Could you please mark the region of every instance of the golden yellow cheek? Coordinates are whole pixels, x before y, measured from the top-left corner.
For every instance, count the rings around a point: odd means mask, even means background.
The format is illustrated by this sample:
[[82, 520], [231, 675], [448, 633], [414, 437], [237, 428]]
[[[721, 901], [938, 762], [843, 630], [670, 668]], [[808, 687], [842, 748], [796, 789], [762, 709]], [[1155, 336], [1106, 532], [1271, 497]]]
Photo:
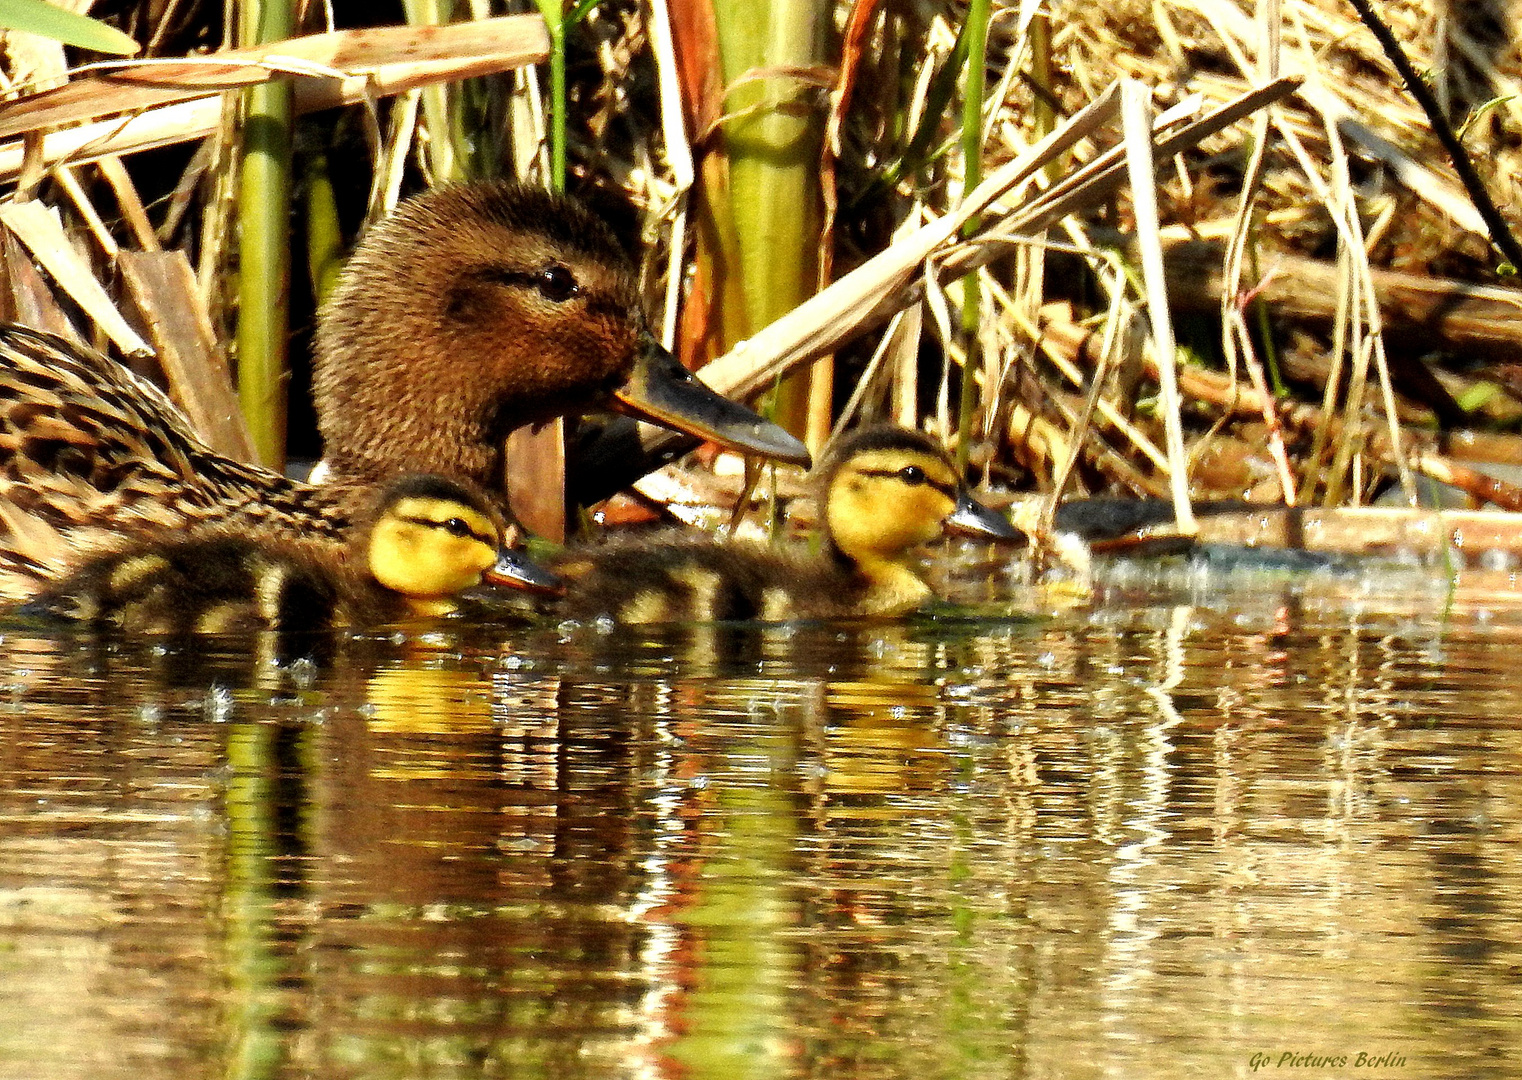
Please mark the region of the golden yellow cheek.
[[379, 584], [410, 598], [421, 599], [448, 597], [479, 584], [482, 574], [495, 560], [496, 550], [472, 538], [453, 537], [439, 530], [407, 522], [385, 521], [377, 526], [371, 540], [369, 556], [371, 573]]
[[943, 520], [956, 508], [954, 501], [935, 488], [926, 485], [908, 486], [892, 480], [874, 484], [857, 480], [838, 491], [829, 508], [831, 531], [844, 550], [885, 553], [907, 550], [934, 539], [941, 534]]

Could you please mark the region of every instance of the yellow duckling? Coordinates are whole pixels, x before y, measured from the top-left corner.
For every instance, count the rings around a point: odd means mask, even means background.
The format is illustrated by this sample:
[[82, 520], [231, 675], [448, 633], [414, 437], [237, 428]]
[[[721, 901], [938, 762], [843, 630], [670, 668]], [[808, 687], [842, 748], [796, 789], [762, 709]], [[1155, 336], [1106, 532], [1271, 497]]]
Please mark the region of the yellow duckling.
[[1004, 518], [975, 501], [947, 455], [927, 436], [898, 426], [863, 428], [845, 439], [817, 471], [817, 488], [822, 505], [823, 550], [817, 557], [754, 543], [674, 537], [620, 540], [567, 555], [554, 569], [569, 582], [562, 612], [572, 619], [610, 618], [627, 623], [702, 620], [777, 620], [855, 616], [898, 616], [925, 604], [934, 594], [916, 566], [915, 550], [949, 528], [999, 539], [1014, 539], [1016, 532]]
[[414, 473], [387, 484], [350, 534], [345, 558], [337, 559], [332, 545], [258, 539], [221, 524], [185, 535], [157, 533], [123, 540], [113, 552], [92, 558], [51, 585], [24, 608], [30, 613], [44, 613], [137, 633], [211, 633], [257, 629], [308, 631], [343, 626], [365, 627], [415, 616], [439, 616], [453, 611], [462, 592], [483, 582], [548, 589], [554, 581], [502, 547], [504, 521], [481, 493], [438, 476]]
[[599, 220], [570, 200], [511, 185], [489, 184], [440, 189], [409, 201], [361, 243], [320, 323], [316, 396], [331, 469], [331, 483], [316, 487], [222, 457], [201, 443], [165, 395], [108, 358], [51, 335], [19, 327], [0, 327], [0, 595], [18, 599], [33, 593], [76, 553], [109, 550], [112, 537], [151, 526], [179, 530], [212, 521], [251, 530], [260, 540], [332, 545], [340, 553], [378, 484], [404, 473], [435, 473], [500, 492], [503, 436], [513, 427], [571, 409], [613, 403], [639, 415], [757, 453], [807, 460], [798, 440], [693, 380], [650, 336], [639, 311], [630, 262]]

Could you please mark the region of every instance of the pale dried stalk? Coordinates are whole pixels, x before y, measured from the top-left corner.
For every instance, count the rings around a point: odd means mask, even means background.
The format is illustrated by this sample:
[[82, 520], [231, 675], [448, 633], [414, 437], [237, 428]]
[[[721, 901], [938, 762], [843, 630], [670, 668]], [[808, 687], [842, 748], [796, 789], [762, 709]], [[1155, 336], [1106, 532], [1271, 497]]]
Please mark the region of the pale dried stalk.
[[1170, 482], [1178, 531], [1189, 536], [1197, 529], [1189, 498], [1187, 458], [1183, 436], [1181, 400], [1177, 383], [1177, 352], [1168, 305], [1166, 279], [1158, 228], [1150, 101], [1150, 92], [1143, 84], [1128, 80], [1122, 87], [1122, 120], [1142, 273], [1158, 365]]
[[496, 71], [542, 61], [548, 54], [549, 42], [542, 18], [521, 15], [432, 29], [424, 34], [414, 27], [385, 27], [310, 35], [271, 44], [183, 58], [112, 61], [78, 67], [67, 85], [7, 102], [0, 110], [0, 138], [203, 97], [289, 75], [331, 80], [372, 79], [382, 86], [406, 69], [426, 68], [433, 64], [453, 65], [467, 59], [499, 65]]
[[797, 364], [836, 347], [880, 314], [884, 317], [901, 306], [897, 299], [932, 253], [955, 238], [968, 219], [983, 212], [1009, 189], [1029, 182], [1040, 167], [1118, 114], [1119, 89], [1113, 88], [1032, 149], [995, 172], [953, 212], [928, 225], [851, 272], [704, 368], [700, 376], [711, 386], [729, 395], [744, 396], [768, 386], [774, 378]]
[[119, 348], [129, 356], [150, 356], [154, 351], [124, 319], [88, 264], [73, 247], [53, 211], [37, 202], [11, 203], [0, 206], [0, 220], [27, 248], [36, 260]]
[[107, 259], [114, 259], [120, 250], [119, 246], [80, 184], [73, 170], [64, 166], [57, 171], [56, 178], [76, 210], [84, 220], [91, 234]]
[[[1253, 385], [1269, 398], [1267, 380], [1252, 344], [1241, 301], [1245, 256], [1252, 237], [1252, 220], [1264, 173], [1271, 115], [1275, 107], [1271, 106], [1255, 116], [1253, 122], [1252, 149], [1235, 220], [1225, 256], [1220, 304], [1223, 349], [1228, 369], [1234, 380], [1239, 359], [1245, 360]], [[1259, 5], [1259, 21], [1263, 28], [1263, 39], [1259, 52], [1265, 74], [1271, 78], [1278, 75], [1280, 54], [1280, 13], [1278, 0], [1266, 0]], [[1296, 486], [1276, 414], [1269, 408], [1263, 414], [1268, 433], [1270, 453], [1280, 474], [1280, 486], [1287, 505], [1294, 505]], [[1205, 436], [1196, 442], [1193, 452], [1194, 461], [1226, 420], [1229, 413], [1224, 413]]]
[[[41, 163], [51, 165], [66, 161], [81, 163], [112, 154], [126, 154], [171, 145], [205, 136], [216, 130], [221, 118], [220, 97], [205, 97], [150, 109], [146, 112], [48, 133], [41, 139]], [[371, 75], [357, 75], [344, 78], [298, 79], [295, 88], [295, 110], [302, 114], [394, 95], [409, 89], [503, 71], [530, 58], [474, 57], [448, 61], [390, 65]], [[21, 171], [24, 148], [19, 140], [0, 145], [0, 180], [14, 177]]]
[[695, 178], [693, 157], [683, 118], [681, 92], [667, 0], [649, 0], [651, 14], [650, 29], [651, 45], [656, 61], [662, 135], [667, 166], [671, 172], [675, 189], [670, 205], [671, 231], [668, 243], [668, 260], [661, 326], [661, 340], [668, 349], [675, 348], [685, 259], [688, 195]]
[[[1337, 92], [1323, 81], [1315, 78], [1319, 70], [1314, 61], [1308, 61], [1301, 70], [1290, 64], [1286, 70], [1307, 78], [1299, 96], [1346, 137], [1358, 143], [1364, 152], [1382, 161], [1399, 182], [1469, 231], [1485, 235], [1484, 223], [1471, 203], [1455, 185], [1419, 163], [1403, 150], [1367, 127]], [[1244, 77], [1249, 77], [1253, 67], [1246, 57], [1244, 43], [1254, 36], [1252, 20], [1229, 0], [1188, 0], [1189, 7], [1209, 20]]]

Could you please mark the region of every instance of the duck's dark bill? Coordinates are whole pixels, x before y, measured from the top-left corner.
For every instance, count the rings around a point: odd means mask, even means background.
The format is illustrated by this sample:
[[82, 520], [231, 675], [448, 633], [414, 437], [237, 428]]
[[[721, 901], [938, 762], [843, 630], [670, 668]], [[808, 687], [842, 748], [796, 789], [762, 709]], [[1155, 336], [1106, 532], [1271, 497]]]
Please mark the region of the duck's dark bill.
[[959, 493], [956, 509], [946, 520], [946, 526], [949, 530], [965, 534], [1009, 540], [1017, 539], [1019, 534], [1011, 523], [1002, 515], [977, 502], [965, 490]]
[[507, 548], [499, 550], [497, 561], [482, 576], [483, 584], [549, 595], [562, 595], [566, 587], [563, 580], [529, 560], [522, 552]]
[[628, 380], [613, 393], [619, 409], [631, 415], [706, 439], [741, 452], [807, 465], [812, 461], [803, 443], [778, 426], [711, 390], [683, 368], [665, 348], [649, 336]]

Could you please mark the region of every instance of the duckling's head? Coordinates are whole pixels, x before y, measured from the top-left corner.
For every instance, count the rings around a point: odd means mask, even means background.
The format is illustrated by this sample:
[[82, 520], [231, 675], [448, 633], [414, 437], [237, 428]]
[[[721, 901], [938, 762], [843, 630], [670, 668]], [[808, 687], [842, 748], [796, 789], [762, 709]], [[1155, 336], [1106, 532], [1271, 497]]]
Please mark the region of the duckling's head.
[[508, 580], [509, 574], [544, 573], [502, 547], [505, 529], [503, 519], [481, 492], [436, 475], [412, 474], [386, 485], [374, 509], [374, 517], [363, 534], [364, 558], [370, 574], [380, 586], [400, 595], [413, 614], [434, 615], [451, 612], [460, 593], [485, 581], [497, 584], [529, 584], [533, 579]]
[[861, 429], [844, 439], [819, 469], [827, 539], [834, 554], [872, 577], [876, 569], [901, 563], [912, 549], [937, 537], [946, 526], [999, 538], [1014, 538], [1015, 532], [1004, 518], [976, 502], [947, 454], [927, 436], [905, 428], [885, 425]]
[[[314, 395], [330, 466], [335, 474], [372, 479], [418, 470], [462, 477], [489, 488], [500, 486], [501, 442], [513, 427], [601, 404], [618, 404], [709, 438], [715, 435], [686, 414], [714, 409], [718, 427], [752, 428], [759, 418], [693, 382], [650, 336], [641, 313], [635, 274], [627, 256], [607, 226], [579, 202], [542, 191], [501, 182], [442, 187], [408, 201], [374, 227], [355, 253], [322, 316], [318, 331]], [[654, 384], [659, 402], [646, 408], [644, 394]]]

